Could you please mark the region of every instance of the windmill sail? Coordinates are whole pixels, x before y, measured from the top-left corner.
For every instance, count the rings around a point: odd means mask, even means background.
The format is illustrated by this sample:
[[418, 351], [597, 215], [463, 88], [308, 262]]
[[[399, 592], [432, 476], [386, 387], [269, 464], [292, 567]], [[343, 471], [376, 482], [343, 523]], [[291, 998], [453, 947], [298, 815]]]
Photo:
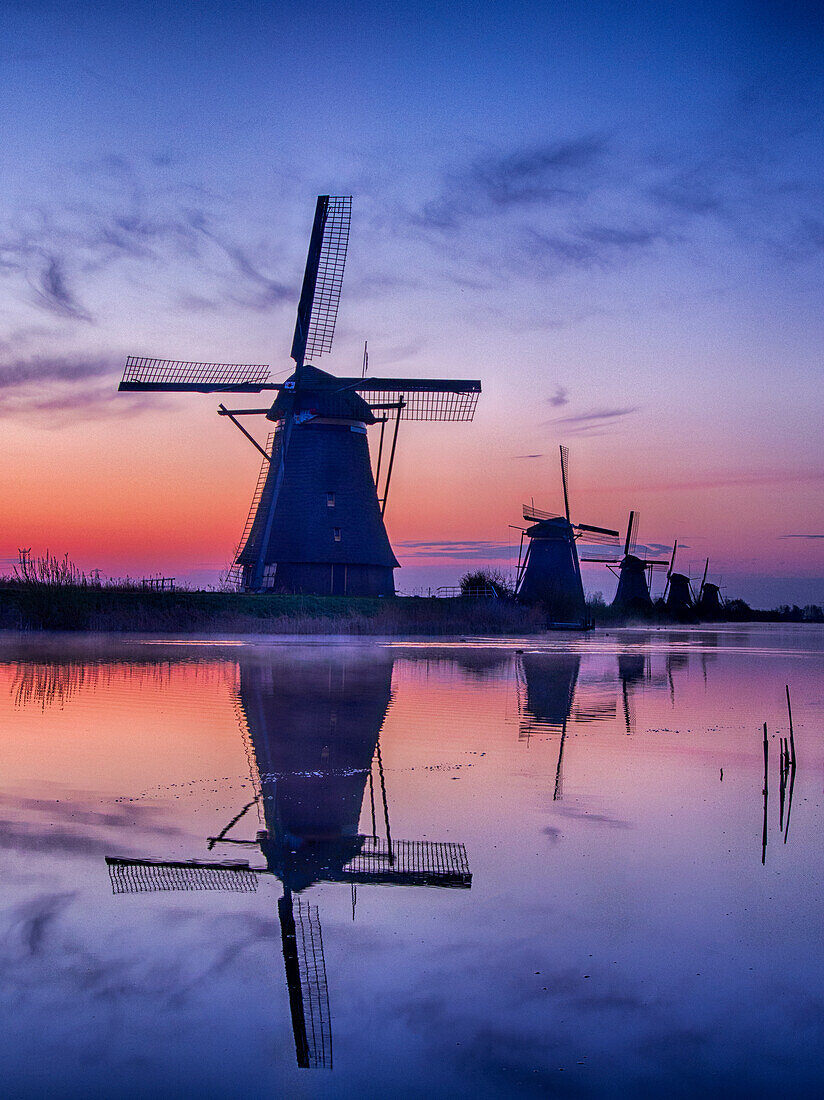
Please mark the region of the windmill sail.
[[[436, 379], [398, 379], [373, 377], [364, 379], [352, 380], [355, 388], [376, 412], [381, 406], [400, 404], [399, 416], [401, 420], [438, 421], [469, 421], [473, 419], [481, 386], [478, 380]], [[341, 379], [341, 385], [347, 385], [351, 380]]]
[[297, 1062], [300, 1068], [332, 1068], [332, 1041], [328, 989], [321, 928], [317, 906], [308, 904], [299, 897], [294, 905], [291, 894], [287, 892], [278, 902], [283, 954]]
[[280, 388], [269, 383], [270, 367], [265, 364], [228, 364], [182, 361], [128, 356], [119, 390], [125, 391], [196, 392], [202, 393], [221, 392], [259, 392], [265, 388]]
[[292, 357], [300, 367], [306, 358], [312, 358], [331, 350], [340, 298], [347, 250], [351, 218], [351, 196], [318, 196], [291, 352]]
[[179, 891], [213, 891], [254, 892], [257, 888], [257, 873], [245, 863], [190, 861], [170, 861], [106, 857], [113, 894]]

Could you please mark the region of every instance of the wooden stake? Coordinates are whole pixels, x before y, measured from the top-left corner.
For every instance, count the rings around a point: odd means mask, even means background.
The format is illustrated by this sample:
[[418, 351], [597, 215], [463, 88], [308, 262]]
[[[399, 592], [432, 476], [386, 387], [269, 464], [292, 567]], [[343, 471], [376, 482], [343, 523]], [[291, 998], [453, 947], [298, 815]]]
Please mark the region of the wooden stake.
[[767, 724], [765, 721], [763, 729], [764, 772], [764, 786], [763, 790], [764, 802], [763, 821], [762, 844], [762, 865], [765, 864], [767, 842], [768, 806], [768, 739]]
[[793, 726], [789, 687], [786, 684], [785, 686], [788, 710], [790, 737], [791, 760], [794, 768], [796, 762], [796, 758]]

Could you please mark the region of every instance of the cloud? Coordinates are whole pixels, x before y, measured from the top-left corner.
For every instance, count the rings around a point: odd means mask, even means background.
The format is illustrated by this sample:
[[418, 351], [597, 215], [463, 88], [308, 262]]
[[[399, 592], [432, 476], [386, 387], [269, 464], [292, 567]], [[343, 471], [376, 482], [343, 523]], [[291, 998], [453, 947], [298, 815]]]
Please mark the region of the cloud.
[[554, 392], [549, 398], [547, 398], [549, 404], [554, 407], [560, 407], [568, 404], [569, 402], [567, 389], [559, 384], [556, 384]]
[[[824, 225], [820, 212], [820, 184], [807, 151], [818, 139], [817, 122], [799, 117], [791, 128], [776, 128], [773, 105], [765, 97], [735, 95], [719, 103], [711, 127], [675, 140], [624, 130], [605, 135], [572, 131], [532, 145], [515, 142], [443, 168], [434, 182], [430, 198], [406, 216], [410, 231], [429, 238], [441, 254], [446, 279], [484, 280], [493, 294], [516, 278], [545, 287], [548, 280], [585, 273], [609, 274], [648, 258], [682, 268], [694, 262], [702, 271], [713, 266], [726, 285], [738, 267], [727, 262], [734, 252], [769, 253], [773, 262], [804, 264], [824, 254]], [[601, 286], [592, 283], [585, 292], [589, 312], [616, 308], [614, 295], [600, 300]], [[564, 318], [568, 324], [582, 297], [578, 294], [563, 301]], [[557, 306], [541, 315], [541, 327], [560, 325]], [[444, 255], [444, 236], [449, 238], [448, 254]], [[533, 308], [530, 323], [539, 315]]]
[[217, 246], [231, 262], [236, 274], [241, 277], [243, 289], [239, 297], [232, 296], [237, 303], [254, 309], [263, 310], [287, 300], [292, 301], [296, 298], [295, 288], [273, 279], [263, 274], [249, 256], [244, 248], [238, 244], [224, 239], [223, 235], [208, 226], [206, 216], [201, 211], [190, 211], [188, 217], [189, 224], [199, 233]]
[[45, 265], [40, 274], [39, 284], [35, 289], [36, 299], [48, 310], [59, 315], [90, 322], [92, 318], [86, 309], [82, 307], [68, 285], [64, 261], [55, 256], [51, 256], [46, 259]]
[[562, 204], [584, 197], [593, 185], [593, 180], [600, 172], [609, 145], [604, 137], [582, 136], [477, 158], [464, 168], [444, 174], [441, 194], [424, 205], [413, 219], [419, 226], [444, 231], [453, 231], [470, 221], [506, 211], [545, 203]]
[[[175, 176], [175, 165], [117, 157], [109, 157], [83, 165], [67, 176], [61, 202], [20, 207], [0, 220], [0, 275], [22, 286], [33, 305], [65, 320], [91, 322], [94, 317], [83, 301], [92, 294], [108, 304], [118, 283], [112, 276], [119, 273], [174, 312], [188, 295], [216, 308], [231, 306], [261, 311], [297, 298], [297, 289], [271, 273], [272, 247], [265, 239], [247, 240], [249, 222], [238, 202], [226, 201]], [[242, 231], [231, 229], [235, 221], [244, 227]]]
[[157, 394], [119, 394], [116, 387], [122, 368], [123, 356], [81, 355], [42, 356], [0, 362], [0, 419], [24, 415], [71, 414], [72, 419], [97, 419], [113, 417], [121, 418], [133, 415], [141, 409], [158, 406]]
[[50, 357], [36, 356], [26, 360], [19, 360], [9, 363], [0, 363], [0, 392], [33, 384], [43, 385], [54, 382], [73, 383], [95, 379], [105, 375], [113, 375], [118, 369], [112, 359], [59, 356]]
[[512, 552], [512, 545], [505, 542], [465, 540], [467, 541], [406, 541], [394, 545], [412, 552], [405, 556], [445, 558], [463, 560], [491, 560], [508, 559]]
[[47, 934], [51, 927], [77, 896], [77, 891], [45, 894], [24, 902], [12, 910], [8, 929], [16, 934], [19, 941], [24, 947], [28, 956], [33, 956], [39, 954]]
[[543, 453], [534, 453], [536, 454], [517, 455], [512, 457], [521, 460], [537, 459], [543, 457], [544, 457]]
[[102, 837], [92, 837], [73, 829], [68, 829], [50, 824], [41, 825], [4, 820], [0, 820], [0, 850], [9, 850], [24, 853], [44, 853], [64, 855], [91, 855], [104, 856], [111, 853], [112, 842]]
[[777, 537], [780, 539], [794, 539], [811, 540], [824, 539], [824, 534], [814, 533], [816, 534], [786, 534]]
[[567, 434], [601, 434], [619, 425], [622, 420], [638, 411], [641, 406], [628, 406], [592, 410], [577, 414], [554, 418], [545, 422], [542, 426], [561, 425]]
[[814, 482], [824, 480], [824, 469], [788, 471], [729, 473], [724, 472], [708, 473], [702, 477], [684, 481], [664, 481], [613, 487], [613, 491], [646, 492], [691, 491], [741, 486], [780, 485], [792, 482]]

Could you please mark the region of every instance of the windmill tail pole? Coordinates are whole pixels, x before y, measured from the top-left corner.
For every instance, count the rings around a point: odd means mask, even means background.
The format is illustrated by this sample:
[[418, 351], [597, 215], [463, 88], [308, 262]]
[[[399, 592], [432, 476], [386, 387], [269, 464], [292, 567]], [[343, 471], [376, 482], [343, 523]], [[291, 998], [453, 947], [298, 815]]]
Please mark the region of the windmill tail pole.
[[385, 483], [383, 499], [381, 509], [381, 518], [385, 513], [388, 499], [388, 495], [393, 468], [401, 413], [403, 406], [403, 400], [398, 405], [392, 442]]

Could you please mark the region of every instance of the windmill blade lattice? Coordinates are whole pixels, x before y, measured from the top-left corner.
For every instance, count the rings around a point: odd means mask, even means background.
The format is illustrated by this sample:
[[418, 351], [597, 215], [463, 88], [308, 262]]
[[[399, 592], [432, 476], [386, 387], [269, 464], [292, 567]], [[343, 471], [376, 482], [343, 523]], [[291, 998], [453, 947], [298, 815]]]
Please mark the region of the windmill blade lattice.
[[299, 896], [296, 901], [294, 914], [297, 948], [304, 1016], [307, 1068], [332, 1068], [332, 1047], [331, 1018], [323, 942], [318, 907], [307, 903]]
[[481, 388], [479, 382], [472, 380], [440, 380], [372, 378], [359, 380], [355, 388], [376, 412], [381, 406], [400, 405], [399, 416], [401, 420], [466, 422], [473, 419]]
[[209, 392], [258, 392], [267, 385], [270, 372], [268, 364], [228, 364], [185, 361], [129, 356], [126, 361], [125, 368], [118, 390], [125, 391]]
[[308, 356], [313, 358], [331, 350], [341, 291], [351, 222], [351, 196], [319, 196], [308, 253], [291, 354], [300, 367]]
[[125, 859], [106, 857], [113, 894], [177, 891], [213, 891], [256, 892], [258, 876], [247, 864], [228, 864]]

